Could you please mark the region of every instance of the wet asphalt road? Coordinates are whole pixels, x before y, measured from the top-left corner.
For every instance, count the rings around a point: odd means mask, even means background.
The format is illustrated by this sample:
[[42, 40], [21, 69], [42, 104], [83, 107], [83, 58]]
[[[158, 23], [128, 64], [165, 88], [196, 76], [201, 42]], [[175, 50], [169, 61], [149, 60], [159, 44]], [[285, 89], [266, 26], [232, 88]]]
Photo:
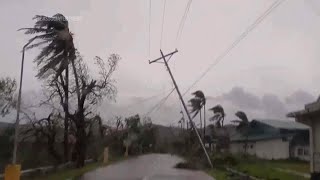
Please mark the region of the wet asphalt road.
[[104, 167], [90, 172], [85, 174], [80, 180], [215, 180], [209, 176], [205, 173], [201, 171], [196, 171], [180, 169], [173, 168], [177, 163], [183, 161], [178, 157], [165, 154], [149, 154], [127, 160]]

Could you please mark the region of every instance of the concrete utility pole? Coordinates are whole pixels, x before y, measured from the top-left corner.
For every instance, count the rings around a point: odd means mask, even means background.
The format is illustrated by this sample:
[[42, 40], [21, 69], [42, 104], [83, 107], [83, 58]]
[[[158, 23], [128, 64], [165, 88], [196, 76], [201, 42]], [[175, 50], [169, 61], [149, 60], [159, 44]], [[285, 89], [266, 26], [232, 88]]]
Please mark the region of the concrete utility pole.
[[24, 63], [25, 51], [29, 44], [30, 44], [39, 37], [37, 36], [33, 37], [35, 38], [30, 39], [28, 43], [27, 43], [23, 46], [22, 55], [21, 68], [20, 77], [19, 90], [18, 97], [17, 108], [16, 106], [17, 112], [15, 125], [14, 144], [13, 151], [12, 164], [7, 165], [5, 169], [4, 178], [6, 180], [19, 180], [20, 178], [21, 172], [21, 165], [19, 164], [17, 164], [17, 152], [19, 140], [19, 128], [20, 118], [21, 98], [22, 91], [23, 79]]
[[[207, 152], [200, 136], [197, 129], [194, 124], [190, 115], [187, 109], [187, 107], [184, 101], [180, 91], [177, 84], [175, 80], [168, 64], [168, 61], [169, 61], [172, 56], [174, 54], [178, 52], [178, 50], [174, 50], [176, 51], [170, 53], [166, 55], [165, 56], [160, 48], [161, 57], [152, 61], [149, 61], [149, 65], [150, 64], [160, 61], [158, 60], [163, 60], [164, 63], [170, 75], [176, 90], [178, 94], [185, 111], [187, 115], [191, 126], [194, 130], [200, 143], [205, 154], [209, 164], [210, 164], [211, 168], [214, 166], [212, 164], [210, 158]], [[166, 57], [170, 56], [167, 62], [166, 58]]]
[[27, 43], [23, 46], [22, 55], [21, 68], [20, 77], [19, 90], [18, 94], [17, 109], [16, 119], [15, 126], [14, 143], [13, 154], [12, 163], [13, 165], [16, 164], [17, 160], [17, 153], [19, 137], [19, 128], [20, 118], [21, 100], [21, 95], [22, 91], [23, 79], [24, 63], [25, 51], [28, 45], [32, 43], [34, 40], [38, 38], [38, 36], [33, 37], [35, 38], [30, 39], [28, 43]]

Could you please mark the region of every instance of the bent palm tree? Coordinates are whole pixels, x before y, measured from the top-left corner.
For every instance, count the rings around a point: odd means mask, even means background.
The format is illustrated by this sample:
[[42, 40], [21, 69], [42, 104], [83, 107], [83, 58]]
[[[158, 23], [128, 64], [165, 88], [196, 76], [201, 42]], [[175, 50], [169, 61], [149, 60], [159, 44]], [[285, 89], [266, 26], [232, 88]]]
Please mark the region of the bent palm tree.
[[[206, 103], [206, 99], [204, 93], [200, 90], [197, 91], [191, 94], [194, 95], [195, 95], [195, 97], [200, 99], [201, 100], [201, 104], [204, 110], [203, 117], [203, 126], [204, 124], [203, 128], [204, 126], [203, 131], [203, 137], [205, 137], [206, 125], [206, 113], [205, 115], [206, 109], [205, 107]], [[200, 112], [200, 123], [201, 121], [201, 110]]]
[[239, 111], [234, 114], [239, 118], [238, 120], [234, 120], [231, 122], [236, 123], [237, 123], [237, 129], [241, 134], [245, 136], [245, 146], [244, 144], [245, 155], [247, 152], [248, 143], [249, 129], [249, 121], [246, 115], [243, 111]]
[[60, 75], [65, 70], [67, 70], [69, 62], [69, 58], [74, 57], [74, 53], [75, 53], [72, 35], [73, 34], [69, 31], [68, 22], [65, 17], [61, 14], [57, 14], [51, 17], [37, 15], [32, 19], [36, 20], [34, 27], [30, 28], [24, 28], [18, 29], [24, 31], [25, 34], [30, 35], [37, 35], [32, 38], [28, 41], [34, 41], [28, 45], [25, 49], [31, 49], [36, 47], [43, 46], [41, 51], [38, 56], [34, 60], [39, 68], [39, 71], [37, 75], [38, 78], [42, 78], [46, 77], [46, 73], [50, 72], [52, 69], [56, 74], [56, 76]]
[[197, 98], [193, 98], [189, 100], [190, 105], [189, 105], [191, 108], [191, 110], [189, 111], [191, 114], [194, 113], [192, 117], [193, 120], [196, 116], [197, 116], [200, 111], [201, 107], [202, 109], [201, 100]]
[[214, 116], [210, 118], [210, 121], [214, 122], [216, 124], [211, 127], [214, 129], [214, 127], [218, 127], [216, 128], [223, 130], [221, 131], [217, 131], [220, 133], [214, 133], [218, 141], [217, 140], [217, 145], [216, 147], [217, 151], [220, 151], [221, 148], [227, 148], [229, 140], [229, 136], [226, 129], [224, 127], [224, 122], [225, 114], [224, 110], [222, 106], [218, 104], [218, 105], [215, 106], [209, 109], [209, 110], [213, 111]]
[[237, 128], [241, 129], [242, 128], [248, 126], [249, 122], [249, 121], [246, 115], [243, 111], [239, 111], [234, 114], [240, 119], [231, 121], [238, 124]]
[[222, 106], [218, 104], [218, 105], [215, 106], [209, 109], [209, 110], [213, 111], [214, 115], [214, 116], [210, 118], [210, 121], [216, 122], [215, 123], [218, 128], [219, 128], [224, 126], [224, 122], [225, 114], [224, 110]]
[[[26, 48], [26, 49], [30, 49], [42, 46], [41, 51], [35, 59], [34, 62], [36, 62], [39, 69], [37, 76], [39, 78], [45, 78], [53, 74], [56, 81], [59, 76], [61, 81], [64, 81], [64, 87], [65, 99], [63, 104], [63, 108], [65, 113], [64, 128], [64, 151], [65, 161], [68, 161], [68, 134], [69, 122], [68, 124], [69, 109], [68, 105], [69, 97], [68, 93], [69, 91], [69, 74], [68, 67], [71, 60], [75, 59], [75, 51], [72, 34], [69, 30], [68, 23], [67, 19], [61, 14], [56, 14], [51, 17], [40, 15], [36, 15], [33, 19], [36, 21], [34, 27], [29, 28], [25, 28], [19, 29], [28, 35], [37, 35], [30, 39]], [[65, 70], [65, 79], [63, 80], [62, 74]]]
[[[194, 99], [193, 97], [189, 102], [191, 103], [191, 107], [192, 107], [191, 113], [195, 113], [194, 114], [192, 118], [193, 119], [199, 112], [200, 114], [200, 130], [202, 127], [202, 118], [201, 111], [203, 107], [205, 110], [206, 99], [204, 93], [200, 90], [197, 91], [193, 92], [192, 95], [194, 95]], [[205, 134], [205, 130], [204, 131], [204, 135]], [[204, 125], [205, 126], [205, 123], [204, 121]], [[205, 127], [204, 127], [204, 129], [205, 129]], [[205, 114], [204, 115], [205, 117]]]

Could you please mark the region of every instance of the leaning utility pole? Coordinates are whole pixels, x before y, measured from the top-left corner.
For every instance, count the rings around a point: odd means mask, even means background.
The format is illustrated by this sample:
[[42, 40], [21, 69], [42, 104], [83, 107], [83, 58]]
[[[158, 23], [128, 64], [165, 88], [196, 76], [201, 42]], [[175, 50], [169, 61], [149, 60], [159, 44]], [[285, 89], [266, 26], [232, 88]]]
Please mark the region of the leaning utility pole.
[[[161, 57], [152, 61], [149, 60], [149, 64], [154, 63], [160, 60], [164, 60], [163, 61], [170, 75], [176, 90], [178, 94], [185, 111], [187, 115], [191, 126], [194, 130], [200, 143], [209, 163], [212, 169], [213, 166], [211, 162], [210, 158], [207, 152], [200, 136], [197, 129], [192, 121], [192, 119], [187, 109], [187, 107], [180, 92], [177, 84], [175, 80], [168, 64], [168, 62], [173, 54], [177, 53], [178, 52], [177, 48], [174, 52], [172, 52], [166, 55], [165, 56], [160, 48]], [[166, 57], [170, 56], [167, 62], [166, 58]]]

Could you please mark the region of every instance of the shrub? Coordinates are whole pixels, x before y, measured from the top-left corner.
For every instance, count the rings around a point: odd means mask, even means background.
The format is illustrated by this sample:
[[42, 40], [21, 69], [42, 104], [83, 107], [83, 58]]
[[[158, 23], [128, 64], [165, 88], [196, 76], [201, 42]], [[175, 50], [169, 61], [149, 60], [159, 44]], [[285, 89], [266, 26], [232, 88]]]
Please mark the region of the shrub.
[[181, 162], [177, 164], [176, 164], [175, 168], [184, 169], [193, 169], [194, 170], [199, 169], [196, 165], [196, 163], [192, 163], [188, 161], [186, 162]]
[[234, 166], [238, 164], [238, 162], [236, 158], [231, 155], [227, 154], [228, 155], [220, 155], [222, 154], [218, 155], [220, 154], [213, 156], [212, 155], [211, 160], [214, 166], [220, 167], [225, 166]]

